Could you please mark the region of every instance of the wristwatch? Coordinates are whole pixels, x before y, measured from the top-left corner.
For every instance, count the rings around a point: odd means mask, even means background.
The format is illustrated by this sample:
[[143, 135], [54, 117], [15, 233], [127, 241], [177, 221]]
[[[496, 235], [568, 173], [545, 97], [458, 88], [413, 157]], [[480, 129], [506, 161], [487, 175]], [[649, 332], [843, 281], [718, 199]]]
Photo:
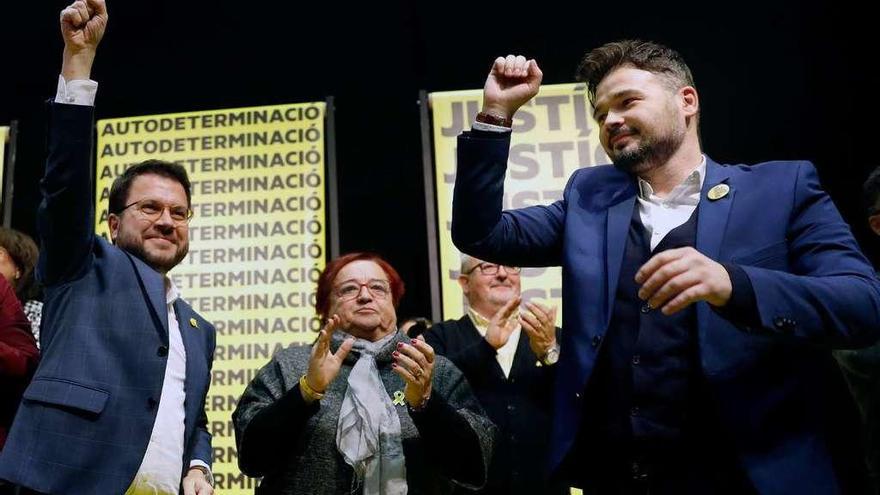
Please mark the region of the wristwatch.
[[215, 486], [215, 482], [212, 471], [208, 468], [200, 464], [196, 464], [190, 466], [189, 470], [196, 469], [202, 472], [207, 482], [213, 487]]
[[479, 112], [474, 119], [478, 122], [502, 127], [511, 128], [512, 126], [512, 118], [499, 116], [491, 113], [485, 112]]
[[553, 365], [559, 360], [560, 347], [558, 343], [554, 343], [539, 359], [543, 365]]

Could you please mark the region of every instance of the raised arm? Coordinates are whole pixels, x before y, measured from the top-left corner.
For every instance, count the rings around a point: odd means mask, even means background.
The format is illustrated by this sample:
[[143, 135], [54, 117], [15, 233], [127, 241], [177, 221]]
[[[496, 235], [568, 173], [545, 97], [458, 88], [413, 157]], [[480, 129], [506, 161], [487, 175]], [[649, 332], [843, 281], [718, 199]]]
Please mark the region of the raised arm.
[[496, 58], [486, 80], [483, 96], [483, 107], [472, 130], [458, 136], [458, 166], [453, 200], [452, 235], [454, 243], [461, 251], [479, 258], [512, 265], [525, 266], [542, 266], [559, 264], [565, 207], [561, 201], [549, 206], [538, 206], [502, 212], [503, 186], [509, 150], [512, 117], [519, 108], [537, 94], [542, 78], [542, 73], [536, 62], [521, 56], [510, 56]]
[[108, 17], [104, 0], [78, 0], [61, 12], [60, 25], [65, 47], [63, 52], [62, 73], [56, 102], [49, 105], [48, 131], [48, 154], [45, 174], [41, 182], [42, 200], [38, 214], [41, 243], [41, 253], [37, 273], [42, 282], [48, 286], [79, 277], [88, 265], [95, 234], [92, 173], [92, 150], [93, 108], [90, 101], [84, 102], [73, 95], [76, 90], [88, 92], [87, 85], [95, 86], [89, 79], [97, 47], [106, 29]]

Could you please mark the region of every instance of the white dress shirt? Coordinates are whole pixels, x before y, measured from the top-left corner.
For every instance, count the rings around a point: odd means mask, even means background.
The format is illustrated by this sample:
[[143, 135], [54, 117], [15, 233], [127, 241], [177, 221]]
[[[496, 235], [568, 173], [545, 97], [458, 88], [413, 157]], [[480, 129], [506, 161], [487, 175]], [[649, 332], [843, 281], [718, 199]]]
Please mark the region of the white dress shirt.
[[[506, 378], [509, 376], [521, 334], [521, 326], [518, 322], [516, 327], [512, 332], [504, 345], [496, 350], [496, 359], [501, 367]], [[475, 327], [482, 337], [485, 338], [490, 321], [472, 309], [468, 307], [468, 314]]]
[[650, 236], [650, 247], [652, 252], [664, 237], [672, 230], [686, 222], [691, 216], [699, 203], [702, 185], [705, 177], [706, 165], [706, 159], [704, 155], [700, 164], [678, 185], [664, 198], [657, 197], [649, 183], [640, 178], [638, 180], [639, 193], [638, 198], [638, 203], [640, 218], [647, 234]]
[[179, 493], [184, 453], [186, 355], [178, 321], [173, 304], [179, 297], [179, 292], [170, 279], [166, 278], [166, 301], [169, 336], [168, 359], [156, 418], [144, 458], [132, 484], [125, 495], [175, 495]]

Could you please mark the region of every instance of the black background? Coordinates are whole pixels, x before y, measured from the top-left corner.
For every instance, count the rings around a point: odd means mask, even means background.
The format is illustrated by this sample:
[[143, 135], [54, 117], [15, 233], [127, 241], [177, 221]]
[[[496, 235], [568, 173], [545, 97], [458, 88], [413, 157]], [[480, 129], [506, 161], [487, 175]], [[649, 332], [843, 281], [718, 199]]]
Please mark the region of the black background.
[[[97, 107], [98, 118], [312, 101], [335, 95], [342, 251], [371, 250], [383, 254], [401, 273], [409, 288], [399, 313], [403, 316], [430, 313], [419, 117], [418, 92], [481, 88], [493, 57], [517, 52], [538, 59], [548, 83], [571, 82], [582, 53], [607, 41], [631, 36], [659, 41], [679, 50], [691, 66], [701, 98], [703, 150], [718, 162], [749, 163], [774, 159], [807, 159], [815, 161], [824, 184], [871, 259], [878, 262], [878, 241], [869, 236], [860, 199], [862, 181], [880, 161], [876, 156], [877, 83], [874, 15], [846, 2], [537, 2], [530, 4], [499, 2], [274, 2], [109, 0], [110, 25], [97, 57], [93, 78], [100, 82]], [[65, 2], [38, 0], [5, 3], [0, 38], [0, 122], [20, 121], [13, 226], [33, 234], [45, 148], [45, 100], [54, 95], [62, 49], [57, 17]]]

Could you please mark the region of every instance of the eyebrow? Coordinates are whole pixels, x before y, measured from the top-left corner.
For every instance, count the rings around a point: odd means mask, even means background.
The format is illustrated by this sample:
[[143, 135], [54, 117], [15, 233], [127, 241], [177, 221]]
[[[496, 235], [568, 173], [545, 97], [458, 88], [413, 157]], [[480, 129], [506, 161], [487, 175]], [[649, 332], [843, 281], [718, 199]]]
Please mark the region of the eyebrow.
[[[613, 101], [618, 100], [627, 96], [634, 95], [640, 95], [644, 93], [636, 88], [625, 88], [627, 89], [620, 90], [610, 95], [603, 100], [609, 100]], [[598, 114], [598, 105], [593, 108], [593, 119], [595, 120]]]
[[146, 197], [141, 199], [129, 202], [128, 204], [133, 204], [147, 202], [156, 203], [168, 207], [178, 207], [189, 208], [189, 206], [185, 204], [175, 203], [168, 203], [160, 199], [150, 198], [151, 197]]
[[[346, 283], [353, 282], [360, 283], [359, 280], [354, 278], [350, 278], [342, 281], [337, 285], [342, 285]], [[366, 281], [366, 283], [377, 281], [385, 282], [390, 284], [390, 281], [385, 279], [377, 278], [371, 278]]]

